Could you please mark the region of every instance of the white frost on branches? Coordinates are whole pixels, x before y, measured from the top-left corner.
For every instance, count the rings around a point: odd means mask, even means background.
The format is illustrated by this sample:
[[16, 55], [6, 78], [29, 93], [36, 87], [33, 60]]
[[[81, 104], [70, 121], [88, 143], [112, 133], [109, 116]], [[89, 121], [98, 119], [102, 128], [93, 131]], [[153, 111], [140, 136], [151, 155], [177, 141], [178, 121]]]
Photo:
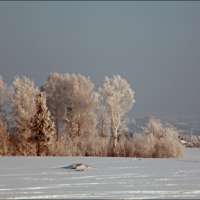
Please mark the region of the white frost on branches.
[[8, 87], [6, 83], [3, 82], [3, 79], [1, 75], [0, 76], [0, 114], [1, 116], [5, 115], [6, 109], [6, 104], [8, 104], [11, 98], [12, 92], [12, 87]]
[[123, 120], [125, 116], [131, 108], [135, 101], [134, 98], [134, 91], [131, 89], [129, 84], [123, 79], [118, 75], [111, 78], [105, 77], [105, 79], [102, 84], [103, 85], [99, 88], [99, 92], [105, 104], [108, 113], [110, 117], [111, 117], [115, 141], [114, 139], [114, 145], [116, 148], [117, 142], [117, 138], [120, 133], [120, 128], [124, 127], [123, 124]]
[[[67, 131], [71, 131], [71, 139], [73, 134], [78, 136], [78, 137], [83, 135], [92, 134], [95, 132], [96, 122], [96, 115], [94, 111], [98, 104], [98, 94], [93, 91], [94, 87], [90, 79], [83, 76], [79, 74], [77, 76], [74, 74], [70, 75], [68, 74], [59, 74], [56, 72], [50, 75], [48, 79], [43, 88], [47, 97], [47, 105], [52, 114], [56, 129], [57, 139], [59, 134], [59, 129], [64, 131], [67, 126]], [[73, 109], [73, 118], [68, 114], [69, 109]], [[71, 128], [69, 128], [69, 124], [71, 124]]]
[[49, 145], [51, 141], [51, 139], [55, 131], [54, 128], [54, 124], [51, 120], [50, 118], [51, 114], [46, 105], [46, 96], [41, 92], [37, 95], [36, 100], [36, 113], [33, 120], [32, 130], [34, 131], [35, 135], [34, 139], [37, 141], [37, 154], [39, 157], [41, 150], [41, 145], [43, 149]]
[[18, 76], [16, 78], [15, 76], [14, 87], [14, 93], [13, 91], [12, 99], [10, 105], [13, 109], [15, 114], [15, 124], [18, 129], [18, 133], [22, 133], [22, 132], [27, 135], [30, 134], [30, 130], [31, 120], [33, 117], [35, 113], [36, 109], [35, 98], [37, 93], [40, 92], [37, 90], [39, 89], [34, 87], [34, 82], [29, 79], [29, 78], [24, 77], [23, 76], [21, 80]]

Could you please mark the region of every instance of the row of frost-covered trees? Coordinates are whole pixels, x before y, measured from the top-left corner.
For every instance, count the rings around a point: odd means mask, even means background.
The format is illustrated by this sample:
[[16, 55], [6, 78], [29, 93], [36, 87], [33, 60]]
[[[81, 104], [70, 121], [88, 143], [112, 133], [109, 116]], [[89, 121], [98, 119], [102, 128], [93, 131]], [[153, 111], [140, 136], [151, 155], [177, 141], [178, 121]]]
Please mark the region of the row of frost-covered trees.
[[152, 122], [145, 128], [143, 134], [134, 134], [130, 137], [127, 126], [128, 121], [127, 114], [134, 104], [134, 92], [128, 83], [118, 75], [111, 78], [106, 77], [98, 91], [94, 92], [94, 85], [89, 78], [79, 75], [60, 74], [56, 73], [49, 75], [48, 79], [40, 89], [34, 86], [34, 82], [25, 77], [20, 78], [16, 77], [11, 87], [7, 86], [3, 81], [2, 75], [0, 78], [0, 155], [5, 156], [39, 156], [43, 155], [60, 156], [120, 156], [143, 157], [182, 157], [184, 153], [181, 145], [178, 140], [178, 133], [168, 128], [164, 129], [162, 125]]

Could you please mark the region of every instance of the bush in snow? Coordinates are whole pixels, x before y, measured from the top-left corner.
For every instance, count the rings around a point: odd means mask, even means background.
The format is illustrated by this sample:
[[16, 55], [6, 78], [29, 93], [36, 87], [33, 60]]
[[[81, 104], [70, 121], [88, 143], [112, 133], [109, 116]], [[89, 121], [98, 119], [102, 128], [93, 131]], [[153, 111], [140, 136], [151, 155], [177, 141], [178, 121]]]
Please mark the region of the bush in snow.
[[[83, 137], [80, 142], [77, 136], [74, 140], [72, 146], [72, 141], [68, 136], [63, 136], [61, 140], [58, 141], [59, 148], [52, 147], [52, 151], [54, 156], [94, 156], [105, 157], [103, 156], [110, 157], [114, 156], [117, 157], [132, 157], [155, 158], [182, 158], [184, 155], [184, 147], [180, 143], [178, 137], [178, 132], [174, 130], [169, 128], [165, 128], [160, 124], [155, 123], [151, 122], [144, 131], [144, 133], [140, 134], [134, 133], [133, 137], [129, 139], [122, 134], [118, 139], [118, 143], [116, 147], [114, 147], [112, 137], [102, 137], [98, 134], [87, 137]], [[73, 146], [73, 148], [70, 147]]]
[[182, 158], [184, 155], [184, 147], [180, 144], [178, 136], [178, 132], [174, 130], [171, 128], [163, 128], [162, 124], [151, 121], [144, 130], [144, 134], [134, 134], [133, 137], [134, 154], [136, 157], [153, 158]]

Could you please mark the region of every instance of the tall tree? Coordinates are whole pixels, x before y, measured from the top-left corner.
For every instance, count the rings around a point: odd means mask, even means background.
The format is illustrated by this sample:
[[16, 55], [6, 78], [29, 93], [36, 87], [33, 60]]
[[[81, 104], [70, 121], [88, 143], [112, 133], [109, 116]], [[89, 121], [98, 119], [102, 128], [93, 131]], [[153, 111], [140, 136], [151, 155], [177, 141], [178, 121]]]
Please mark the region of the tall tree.
[[46, 96], [41, 92], [37, 95], [36, 100], [36, 113], [34, 117], [33, 122], [32, 129], [35, 135], [34, 138], [36, 141], [37, 156], [40, 156], [42, 151], [44, 151], [48, 152], [48, 147], [51, 141], [53, 135], [55, 131], [54, 127], [54, 123], [52, 122], [50, 118], [51, 114], [46, 105]]
[[[94, 111], [98, 104], [97, 95], [93, 90], [94, 86], [89, 78], [87, 78], [81, 75], [80, 74], [76, 76], [75, 74], [69, 75], [68, 73], [59, 75], [56, 71], [55, 73], [50, 75], [47, 81], [44, 85], [43, 89], [47, 96], [47, 105], [53, 117], [53, 121], [55, 122], [56, 132], [58, 137], [59, 131], [59, 127], [65, 124], [65, 125], [74, 124], [77, 128], [76, 133], [73, 129], [73, 134], [75, 134], [79, 137], [83, 135], [91, 134], [95, 132], [96, 122], [96, 115]], [[73, 120], [69, 114], [69, 109], [73, 109]], [[72, 130], [71, 128], [67, 131]]]
[[51, 113], [53, 122], [54, 122], [56, 131], [56, 139], [57, 141], [59, 137], [60, 127], [62, 124], [63, 120], [65, 117], [65, 102], [66, 100], [64, 95], [63, 86], [63, 76], [56, 72], [53, 74], [51, 73], [48, 78], [44, 85], [44, 86], [41, 87], [41, 91], [45, 91], [47, 102], [47, 106], [49, 109]]
[[123, 79], [118, 75], [111, 78], [105, 77], [105, 79], [102, 84], [103, 85], [99, 88], [99, 92], [106, 107], [108, 113], [111, 118], [111, 122], [113, 131], [114, 139], [114, 148], [116, 147], [117, 143], [117, 138], [122, 130], [124, 129], [124, 122], [125, 116], [131, 108], [135, 101], [134, 98], [134, 91], [131, 89], [129, 84]]
[[12, 92], [13, 87], [12, 89], [12, 87], [8, 87], [6, 83], [3, 82], [3, 79], [1, 75], [0, 76], [0, 114], [2, 117], [6, 115], [6, 104], [7, 106], [11, 98]]
[[67, 105], [66, 106], [70, 105], [73, 109], [76, 119], [75, 121], [77, 125], [78, 131], [77, 129], [77, 134], [79, 138], [82, 136], [92, 135], [95, 131], [97, 121], [95, 112], [94, 112], [98, 105], [98, 95], [97, 93], [93, 91], [94, 87], [94, 85], [91, 81], [89, 77], [87, 78], [79, 74], [76, 76], [75, 74], [69, 75], [67, 74], [63, 76], [70, 86], [71, 90], [70, 91], [66, 91], [66, 99], [68, 99], [68, 101], [66, 101]]
[[7, 143], [8, 137], [6, 129], [7, 129], [6, 125], [2, 117], [0, 115], [0, 155], [4, 156], [7, 155]]
[[24, 77], [23, 76], [21, 80], [17, 75], [13, 84], [14, 86], [14, 90], [10, 104], [10, 105], [13, 109], [14, 113], [14, 123], [16, 128], [16, 132], [18, 135], [18, 148], [21, 155], [28, 155], [27, 151], [31, 151], [31, 147], [29, 146], [28, 148], [29, 142], [28, 144], [27, 140], [31, 135], [31, 121], [36, 111], [36, 107], [35, 100], [36, 95], [39, 91], [37, 90], [39, 89], [34, 87], [34, 82], [29, 79], [29, 78]]
[[9, 116], [7, 110], [6, 111], [6, 106], [9, 105], [9, 101], [10, 102], [13, 89], [12, 87], [7, 86], [7, 84], [3, 82], [3, 79], [1, 75], [0, 76], [0, 147], [2, 156], [7, 154], [7, 141], [9, 136], [8, 133], [9, 126], [8, 119]]

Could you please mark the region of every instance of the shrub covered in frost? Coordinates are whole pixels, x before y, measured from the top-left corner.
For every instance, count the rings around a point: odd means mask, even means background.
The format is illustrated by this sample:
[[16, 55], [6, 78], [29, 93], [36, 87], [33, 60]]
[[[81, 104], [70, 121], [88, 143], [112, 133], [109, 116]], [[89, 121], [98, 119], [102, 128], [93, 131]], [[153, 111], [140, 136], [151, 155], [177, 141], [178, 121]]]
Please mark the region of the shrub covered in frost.
[[151, 121], [144, 130], [144, 134], [134, 134], [133, 138], [134, 154], [136, 157], [155, 158], [182, 158], [184, 155], [184, 147], [180, 144], [178, 136], [178, 132], [174, 130], [171, 128], [163, 128], [162, 124]]
[[58, 141], [58, 148], [52, 151], [54, 156], [100, 156], [98, 157], [106, 156], [110, 157], [114, 156], [119, 157], [132, 157], [155, 158], [182, 158], [184, 155], [184, 147], [180, 143], [178, 137], [178, 132], [170, 128], [165, 128], [159, 123], [154, 122], [150, 122], [144, 130], [142, 134], [135, 133], [132, 138], [128, 139], [123, 134], [118, 140], [118, 144], [115, 149], [113, 146], [113, 140], [111, 137], [103, 138], [98, 135], [88, 136], [90, 137], [84, 137], [79, 140], [77, 136], [73, 142], [69, 138], [65, 137]]

